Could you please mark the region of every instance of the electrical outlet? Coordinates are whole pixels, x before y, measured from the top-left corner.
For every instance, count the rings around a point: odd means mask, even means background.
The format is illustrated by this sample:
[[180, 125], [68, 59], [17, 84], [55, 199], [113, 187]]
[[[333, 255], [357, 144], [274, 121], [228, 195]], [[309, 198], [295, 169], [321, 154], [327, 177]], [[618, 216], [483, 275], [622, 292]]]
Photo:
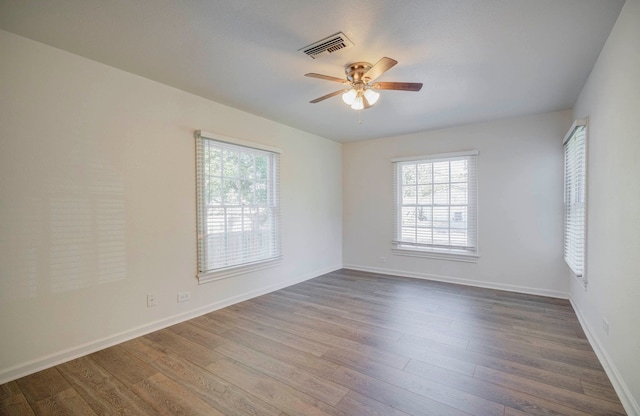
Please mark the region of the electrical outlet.
[[382, 256], [380, 256], [378, 260], [378, 262], [382, 263], [386, 263], [387, 261], [386, 257]]
[[604, 331], [606, 335], [609, 335], [609, 323], [607, 319], [603, 317], [602, 322], [602, 326]]
[[155, 293], [148, 293], [147, 296], [147, 307], [152, 307], [157, 305], [157, 294]]
[[191, 293], [188, 291], [184, 291], [186, 292], [179, 292], [177, 297], [177, 301], [179, 302], [183, 302], [191, 300]]

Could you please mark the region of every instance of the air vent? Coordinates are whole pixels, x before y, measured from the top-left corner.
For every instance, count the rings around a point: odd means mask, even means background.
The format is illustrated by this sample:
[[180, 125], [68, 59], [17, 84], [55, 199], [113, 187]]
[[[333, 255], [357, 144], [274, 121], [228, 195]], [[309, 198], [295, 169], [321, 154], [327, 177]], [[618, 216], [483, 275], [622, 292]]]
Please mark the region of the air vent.
[[331, 54], [354, 45], [342, 32], [340, 32], [333, 35], [307, 46], [299, 50], [314, 59], [316, 59], [322, 56]]

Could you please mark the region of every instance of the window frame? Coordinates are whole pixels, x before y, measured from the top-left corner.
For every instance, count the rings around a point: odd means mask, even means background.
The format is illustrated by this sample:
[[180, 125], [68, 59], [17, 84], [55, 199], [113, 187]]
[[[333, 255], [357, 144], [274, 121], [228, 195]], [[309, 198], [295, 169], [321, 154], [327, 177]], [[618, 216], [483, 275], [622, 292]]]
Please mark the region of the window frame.
[[[196, 199], [197, 255], [197, 278], [200, 284], [227, 278], [279, 265], [282, 261], [282, 234], [280, 216], [280, 189], [279, 185], [280, 157], [282, 150], [269, 146], [241, 140], [218, 134], [198, 130], [194, 132], [196, 148]], [[207, 247], [205, 238], [207, 225], [205, 211], [204, 170], [203, 151], [202, 147], [206, 141], [214, 142], [221, 148], [233, 149], [239, 152], [246, 148], [246, 153], [269, 155], [271, 162], [269, 176], [267, 180], [270, 194], [267, 198], [273, 229], [276, 234], [272, 237], [276, 240], [271, 248], [274, 252], [267, 258], [253, 260], [224, 267], [212, 268], [207, 268], [206, 253]], [[246, 206], [242, 203], [237, 206]]]
[[[564, 185], [563, 200], [563, 258], [573, 276], [585, 287], [588, 281], [586, 271], [587, 260], [586, 256], [587, 252], [588, 179], [588, 117], [575, 120], [563, 139], [563, 181]], [[569, 170], [568, 161], [569, 142], [577, 139], [578, 132], [583, 132], [581, 137], [582, 143], [576, 144], [582, 148], [575, 151], [579, 153], [582, 152], [582, 158], [578, 162], [582, 164], [576, 167], [582, 174], [579, 181], [568, 179]], [[570, 225], [574, 225], [577, 223], [570, 223], [571, 211], [576, 204], [570, 204], [571, 195], [576, 195], [580, 200], [579, 212], [575, 216], [582, 217], [577, 219], [579, 230], [571, 229]], [[576, 241], [582, 244], [582, 249], [575, 247]], [[578, 255], [580, 260], [579, 264], [575, 264], [574, 260]], [[569, 182], [575, 185], [571, 188], [567, 187]]]
[[[478, 194], [477, 190], [478, 182], [478, 150], [469, 150], [465, 151], [397, 158], [392, 159], [393, 181], [393, 217], [394, 224], [392, 246], [392, 254], [416, 257], [423, 257], [446, 260], [466, 262], [477, 262], [479, 257], [478, 242]], [[402, 226], [401, 214], [403, 205], [402, 200], [402, 177], [401, 172], [402, 166], [409, 164], [432, 163], [461, 160], [465, 159], [469, 161], [468, 169], [467, 186], [467, 237], [471, 239], [467, 247], [448, 245], [427, 244], [423, 245], [406, 241], [400, 241], [400, 234]], [[460, 206], [465, 204], [452, 204], [449, 196], [448, 203], [439, 205], [431, 204], [421, 204], [427, 206], [445, 206], [449, 209], [453, 206]], [[451, 231], [451, 211], [449, 211], [449, 225], [446, 230]], [[451, 177], [447, 183], [451, 186]], [[416, 207], [420, 205], [416, 202]]]

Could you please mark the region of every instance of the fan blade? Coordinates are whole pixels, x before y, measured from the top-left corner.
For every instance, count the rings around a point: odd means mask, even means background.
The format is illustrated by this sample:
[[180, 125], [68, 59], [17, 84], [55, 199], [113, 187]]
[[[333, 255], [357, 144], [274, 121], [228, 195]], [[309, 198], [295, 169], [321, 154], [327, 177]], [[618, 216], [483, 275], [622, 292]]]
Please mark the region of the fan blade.
[[346, 85], [350, 85], [349, 84], [348, 80], [341, 78], [314, 73], [308, 73], [304, 76], [315, 78], [331, 81], [341, 83]]
[[344, 90], [339, 90], [310, 101], [310, 103], [317, 103], [326, 99], [330, 98], [348, 91], [348, 89], [342, 89]]
[[366, 82], [370, 82], [374, 80], [380, 76], [398, 63], [397, 61], [387, 57], [383, 57], [372, 67], [364, 74], [362, 78]]
[[385, 90], [391, 90], [412, 91], [420, 91], [422, 87], [423, 83], [397, 82], [377, 82], [370, 86], [374, 89]]

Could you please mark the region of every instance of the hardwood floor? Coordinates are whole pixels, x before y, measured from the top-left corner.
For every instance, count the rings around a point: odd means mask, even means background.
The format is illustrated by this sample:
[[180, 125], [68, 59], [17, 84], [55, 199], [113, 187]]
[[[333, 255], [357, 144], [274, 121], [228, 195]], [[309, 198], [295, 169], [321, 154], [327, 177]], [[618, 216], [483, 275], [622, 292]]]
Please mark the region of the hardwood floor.
[[142, 415], [363, 415], [504, 415], [625, 415], [624, 409], [586, 338], [568, 301], [443, 283], [341, 270], [185, 322], [0, 386], [0, 415], [102, 415], [119, 414]]

